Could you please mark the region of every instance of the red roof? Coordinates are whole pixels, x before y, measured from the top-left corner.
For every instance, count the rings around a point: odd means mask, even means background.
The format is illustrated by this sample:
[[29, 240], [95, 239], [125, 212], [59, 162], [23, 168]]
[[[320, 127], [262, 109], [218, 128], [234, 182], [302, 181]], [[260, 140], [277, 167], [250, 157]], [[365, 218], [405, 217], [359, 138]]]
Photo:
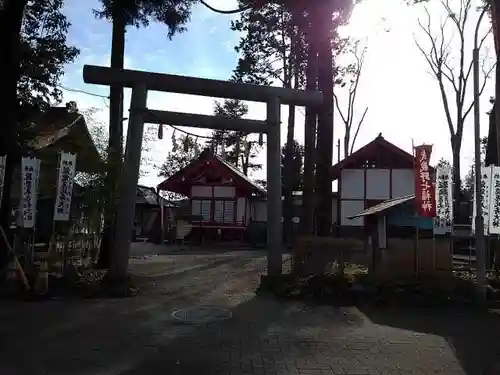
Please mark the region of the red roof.
[[192, 186], [196, 184], [194, 180], [209, 165], [209, 171], [216, 171], [223, 174], [232, 179], [237, 187], [247, 190], [248, 194], [266, 194], [266, 190], [243, 174], [242, 172], [233, 165], [211, 151], [208, 147], [202, 152], [198, 158], [193, 160], [188, 166], [180, 170], [169, 178], [164, 181], [157, 186], [158, 190], [163, 190], [175, 192], [189, 197]]
[[[359, 149], [332, 167], [332, 179], [334, 180], [338, 178], [342, 170], [352, 168], [352, 169], [365, 168], [391, 168], [412, 169], [414, 165], [414, 156], [384, 139], [380, 133], [374, 140]], [[365, 165], [368, 161], [368, 164], [372, 159], [382, 160], [384, 165], [376, 165], [373, 167]], [[431, 171], [435, 170], [431, 166]]]

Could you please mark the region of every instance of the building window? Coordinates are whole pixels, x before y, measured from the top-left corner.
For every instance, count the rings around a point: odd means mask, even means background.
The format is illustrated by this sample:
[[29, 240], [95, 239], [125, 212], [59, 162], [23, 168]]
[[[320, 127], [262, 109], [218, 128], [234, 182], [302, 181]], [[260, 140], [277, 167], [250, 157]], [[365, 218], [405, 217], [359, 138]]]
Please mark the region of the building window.
[[192, 200], [192, 215], [194, 215], [201, 216], [203, 221], [211, 221], [211, 211], [212, 200]]
[[234, 210], [235, 204], [235, 200], [216, 200], [214, 208], [214, 221], [218, 223], [223, 223], [225, 224], [234, 223], [235, 214]]

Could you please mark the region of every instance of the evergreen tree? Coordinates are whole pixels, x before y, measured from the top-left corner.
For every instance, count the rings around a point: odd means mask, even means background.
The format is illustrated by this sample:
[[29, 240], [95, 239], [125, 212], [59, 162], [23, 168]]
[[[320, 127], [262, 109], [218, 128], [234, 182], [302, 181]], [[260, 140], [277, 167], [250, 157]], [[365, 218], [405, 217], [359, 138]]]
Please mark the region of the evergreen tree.
[[[301, 3], [304, 7], [293, 7], [291, 2], [280, 1], [267, 3], [258, 8], [243, 12], [238, 20], [233, 22], [231, 26], [233, 30], [243, 34], [239, 43], [235, 49], [240, 55], [237, 66], [233, 74], [234, 79], [240, 81], [259, 84], [273, 84], [279, 82], [283, 87], [300, 89], [305, 87], [305, 79], [307, 63], [307, 52], [313, 44], [318, 45], [314, 40], [318, 37], [309, 33], [310, 25], [315, 23], [307, 2]], [[336, 29], [339, 25], [345, 22], [347, 13], [342, 10], [337, 10], [333, 18], [331, 37], [329, 44], [330, 49], [334, 49], [334, 55], [341, 53], [346, 41], [338, 36]], [[285, 195], [284, 213], [285, 235], [289, 239], [292, 226], [292, 191], [286, 190]], [[295, 125], [295, 106], [289, 106], [286, 142], [289, 147], [293, 146]], [[292, 179], [292, 160], [286, 160], [283, 177], [284, 181]], [[316, 133], [316, 113], [313, 120], [308, 115], [308, 125], [306, 130], [310, 133]], [[310, 150], [309, 156], [316, 146], [315, 139], [306, 138], [309, 144], [305, 148]], [[330, 63], [332, 75], [339, 76], [346, 70], [339, 69]], [[317, 74], [315, 68], [308, 73], [314, 73], [314, 85], [308, 88], [315, 90]], [[341, 8], [348, 5], [349, 1], [343, 2]], [[292, 149], [285, 154], [292, 155]], [[308, 170], [314, 171], [314, 164]], [[312, 175], [308, 180], [314, 180]], [[311, 131], [311, 124], [315, 127]], [[316, 61], [318, 56], [313, 56]], [[285, 186], [291, 185], [284, 182]]]
[[[253, 162], [261, 149], [261, 145], [257, 142], [251, 139], [251, 134], [242, 131], [220, 130], [215, 130], [212, 134], [212, 138], [209, 144], [217, 154], [241, 170], [246, 176], [251, 171], [261, 169], [263, 165]], [[248, 106], [240, 100], [236, 100], [230, 99], [223, 102], [215, 102], [214, 115], [229, 119], [240, 119], [248, 113]]]
[[287, 159], [292, 160], [292, 177], [291, 181], [290, 186], [286, 186], [290, 183], [287, 181], [283, 181], [283, 191], [291, 190], [292, 192], [299, 191], [303, 191], [303, 184], [304, 170], [303, 166], [304, 152], [304, 146], [300, 144], [294, 140], [291, 148], [286, 145], [282, 147], [282, 154], [281, 158], [282, 162], [281, 167], [283, 176], [284, 170], [284, 162], [287, 158], [286, 153], [291, 149], [292, 155]]
[[[185, 31], [185, 24], [189, 21], [191, 8], [195, 0], [101, 0], [102, 9], [94, 12], [97, 17], [109, 19], [112, 23], [111, 68], [124, 69], [125, 35], [127, 26], [148, 26], [150, 19], [167, 25], [167, 35], [170, 39], [177, 33]], [[117, 184], [121, 167], [123, 130], [122, 118], [123, 114], [123, 89], [119, 86], [111, 86], [110, 91], [110, 111], [108, 157], [108, 172], [106, 180], [107, 194], [107, 218], [101, 244], [100, 258], [98, 264], [100, 268], [109, 268], [111, 256], [114, 219], [117, 190]], [[125, 279], [127, 269], [112, 269], [109, 276], [110, 279]], [[122, 250], [118, 250], [114, 256], [128, 256], [128, 254], [122, 254]]]
[[159, 168], [158, 176], [167, 179], [179, 171], [186, 167], [195, 159], [199, 156], [203, 148], [203, 144], [191, 136], [184, 134], [176, 138], [175, 131], [172, 135], [172, 150], [169, 152], [165, 161]]
[[0, 138], [0, 155], [7, 155], [7, 166], [5, 174], [3, 197], [0, 213], [0, 225], [6, 230], [10, 227], [11, 207], [10, 201], [13, 169], [20, 155], [20, 133], [39, 117], [40, 112], [61, 100], [61, 92], [58, 87], [59, 81], [64, 72], [64, 66], [73, 61], [79, 53], [78, 49], [67, 44], [66, 36], [70, 24], [62, 12], [63, 0], [46, 1], [24, 0], [5, 0], [0, 7], [0, 63], [2, 67], [0, 71], [0, 113], [2, 113], [2, 134]]
[[[172, 143], [172, 150], [169, 152], [165, 161], [159, 168], [158, 172], [158, 176], [167, 179], [176, 173], [189, 165], [192, 161], [198, 157], [204, 148], [204, 144], [197, 139], [185, 134], [183, 134], [176, 138], [175, 131], [174, 132], [171, 139]], [[176, 194], [172, 192], [166, 192], [169, 200], [181, 198]]]
[[[232, 22], [231, 29], [244, 34], [235, 49], [240, 55], [237, 66], [234, 71], [233, 78], [239, 81], [257, 84], [271, 84], [278, 83], [287, 88], [302, 88], [304, 80], [305, 46], [305, 37], [298, 27], [297, 22], [301, 15], [292, 13], [285, 5], [273, 3], [269, 3], [259, 8], [250, 10], [241, 14], [239, 20]], [[292, 191], [285, 189], [284, 194], [285, 199], [283, 216], [285, 227], [285, 237], [290, 239], [292, 228]], [[293, 145], [295, 124], [295, 106], [289, 106], [286, 141], [287, 145]], [[292, 160], [286, 159], [284, 163], [283, 180], [288, 182], [292, 177]], [[289, 183], [284, 182], [284, 186], [290, 187]], [[285, 155], [291, 154], [291, 149]]]

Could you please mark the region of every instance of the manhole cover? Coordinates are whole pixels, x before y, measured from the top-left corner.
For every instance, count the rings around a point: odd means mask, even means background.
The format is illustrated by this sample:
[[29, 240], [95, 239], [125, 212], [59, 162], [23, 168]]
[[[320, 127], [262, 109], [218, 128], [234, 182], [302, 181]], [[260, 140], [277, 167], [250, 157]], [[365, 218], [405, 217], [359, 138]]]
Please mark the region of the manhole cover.
[[229, 319], [232, 315], [230, 310], [224, 308], [212, 307], [195, 307], [193, 308], [181, 309], [177, 310], [172, 313], [172, 318], [178, 321], [188, 323], [207, 323]]

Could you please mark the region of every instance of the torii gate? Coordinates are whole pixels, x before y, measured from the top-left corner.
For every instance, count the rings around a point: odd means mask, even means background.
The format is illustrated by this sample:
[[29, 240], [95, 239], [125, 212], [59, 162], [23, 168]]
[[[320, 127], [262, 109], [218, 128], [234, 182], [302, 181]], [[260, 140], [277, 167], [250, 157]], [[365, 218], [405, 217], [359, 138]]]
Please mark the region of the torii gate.
[[[110, 277], [118, 279], [126, 277], [131, 242], [144, 127], [144, 123], [164, 124], [214, 129], [237, 130], [253, 133], [267, 133], [267, 218], [268, 276], [279, 276], [282, 271], [282, 200], [280, 129], [280, 105], [312, 106], [316, 107], [322, 104], [323, 96], [321, 92], [296, 90], [276, 87], [237, 83], [232, 82], [131, 70], [85, 65], [83, 69], [83, 78], [85, 83], [132, 88], [132, 92], [124, 162], [121, 176], [113, 250], [115, 256], [109, 268]], [[149, 90], [165, 92], [250, 101], [267, 103], [266, 121], [241, 119], [228, 119], [212, 116], [147, 109], [147, 94]]]

